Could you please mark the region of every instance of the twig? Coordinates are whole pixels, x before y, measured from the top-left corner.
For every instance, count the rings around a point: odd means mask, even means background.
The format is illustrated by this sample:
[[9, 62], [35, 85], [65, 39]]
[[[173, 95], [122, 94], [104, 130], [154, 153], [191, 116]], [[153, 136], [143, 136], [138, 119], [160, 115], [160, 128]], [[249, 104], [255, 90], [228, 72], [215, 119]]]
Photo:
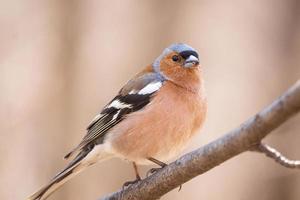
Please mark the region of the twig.
[[291, 160], [282, 155], [279, 151], [273, 148], [266, 144], [262, 143], [258, 144], [254, 150], [256, 151], [264, 154], [272, 159], [273, 159], [278, 163], [285, 167], [290, 168], [299, 168], [300, 170], [300, 160]]
[[157, 172], [151, 176], [125, 189], [122, 193], [122, 197], [119, 198], [121, 191], [116, 192], [102, 198], [102, 200], [115, 200], [120, 199], [133, 200], [143, 200], [158, 199], [163, 195], [182, 184], [199, 175], [204, 173], [231, 158], [260, 144], [261, 140], [273, 130], [289, 119], [293, 115], [300, 111], [300, 81], [299, 81], [270, 105], [235, 129], [231, 131], [222, 137], [198, 149], [183, 156]]

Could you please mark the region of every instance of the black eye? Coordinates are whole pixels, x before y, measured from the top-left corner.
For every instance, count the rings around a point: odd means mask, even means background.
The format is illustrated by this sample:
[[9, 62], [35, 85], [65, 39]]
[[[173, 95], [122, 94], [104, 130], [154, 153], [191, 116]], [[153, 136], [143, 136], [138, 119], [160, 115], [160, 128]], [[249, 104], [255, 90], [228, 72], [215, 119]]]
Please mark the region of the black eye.
[[178, 62], [180, 59], [178, 55], [174, 55], [173, 57], [172, 55], [172, 59], [174, 62]]

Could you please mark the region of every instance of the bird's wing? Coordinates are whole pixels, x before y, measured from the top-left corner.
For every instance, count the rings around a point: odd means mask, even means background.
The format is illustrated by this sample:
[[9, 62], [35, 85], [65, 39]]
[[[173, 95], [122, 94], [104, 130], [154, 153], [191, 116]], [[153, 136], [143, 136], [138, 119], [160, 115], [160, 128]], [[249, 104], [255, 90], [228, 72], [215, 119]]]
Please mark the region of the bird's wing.
[[163, 84], [164, 80], [159, 74], [153, 73], [148, 73], [138, 76], [131, 80], [121, 89], [116, 97], [108, 104], [104, 107], [100, 114], [97, 115], [87, 127], [87, 133], [82, 140], [78, 146], [65, 156], [65, 158], [68, 158], [76, 152], [94, 141], [97, 143], [102, 143], [105, 135], [109, 130], [121, 121], [130, 113], [137, 111], [141, 109], [149, 103], [151, 98], [160, 88]]

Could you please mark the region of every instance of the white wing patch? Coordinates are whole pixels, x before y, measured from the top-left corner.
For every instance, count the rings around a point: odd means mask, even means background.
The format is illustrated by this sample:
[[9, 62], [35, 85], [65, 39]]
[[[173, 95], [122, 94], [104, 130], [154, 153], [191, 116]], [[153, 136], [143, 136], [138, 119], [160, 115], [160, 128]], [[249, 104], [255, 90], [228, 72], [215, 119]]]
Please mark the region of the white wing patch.
[[120, 114], [121, 110], [120, 110], [115, 114], [114, 115], [112, 119], [113, 120], [115, 120], [118, 116]]
[[156, 91], [162, 86], [162, 82], [152, 82], [154, 83], [150, 83], [143, 88], [138, 92], [139, 95], [143, 95], [150, 94]]
[[120, 102], [117, 98], [116, 100], [115, 100], [109, 104], [106, 108], [108, 108], [113, 107], [117, 109], [130, 108], [132, 107], [132, 105]]

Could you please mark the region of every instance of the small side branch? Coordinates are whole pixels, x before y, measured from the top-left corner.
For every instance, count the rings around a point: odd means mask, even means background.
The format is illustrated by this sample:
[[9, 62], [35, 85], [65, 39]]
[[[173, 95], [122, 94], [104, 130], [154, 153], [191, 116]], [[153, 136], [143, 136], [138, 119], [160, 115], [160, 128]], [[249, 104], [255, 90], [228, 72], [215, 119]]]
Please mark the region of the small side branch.
[[254, 150], [258, 152], [262, 153], [274, 160], [281, 165], [288, 168], [299, 168], [300, 170], [300, 160], [291, 160], [287, 158], [283, 155], [277, 150], [273, 148], [266, 144], [260, 143]]

